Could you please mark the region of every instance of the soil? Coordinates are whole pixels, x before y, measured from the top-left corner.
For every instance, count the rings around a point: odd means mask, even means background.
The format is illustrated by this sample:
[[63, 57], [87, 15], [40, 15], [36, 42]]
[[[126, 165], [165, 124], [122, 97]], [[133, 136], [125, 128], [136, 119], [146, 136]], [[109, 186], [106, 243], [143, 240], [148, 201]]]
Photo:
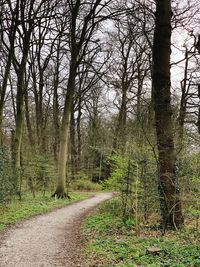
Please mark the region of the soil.
[[70, 267], [85, 267], [83, 258], [81, 255], [81, 239], [80, 226], [84, 216], [100, 203], [112, 197], [112, 193], [100, 193], [91, 198], [42, 215], [36, 216], [28, 220], [23, 221], [7, 230], [5, 233], [0, 235], [0, 267], [29, 267], [52, 266], [50, 267], [56, 266], [61, 267], [65, 266]]

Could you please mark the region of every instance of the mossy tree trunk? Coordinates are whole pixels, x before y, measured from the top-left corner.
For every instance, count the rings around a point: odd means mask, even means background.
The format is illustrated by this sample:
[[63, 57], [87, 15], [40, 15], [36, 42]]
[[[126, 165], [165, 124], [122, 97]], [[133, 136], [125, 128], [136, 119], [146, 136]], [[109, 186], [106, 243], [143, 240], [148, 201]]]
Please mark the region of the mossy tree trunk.
[[67, 159], [68, 153], [68, 142], [70, 126], [71, 108], [73, 103], [73, 99], [75, 87], [76, 69], [76, 54], [75, 52], [72, 56], [71, 62], [70, 71], [67, 88], [67, 93], [66, 95], [64, 108], [62, 120], [60, 130], [60, 143], [58, 159], [58, 173], [56, 190], [52, 196], [56, 196], [59, 198], [63, 198], [67, 196], [65, 192], [66, 166]]
[[16, 107], [16, 123], [14, 141], [14, 169], [16, 177], [16, 187], [19, 194], [22, 194], [20, 193], [21, 175], [21, 154], [22, 138], [23, 134], [24, 116], [24, 97], [25, 83], [24, 79], [26, 67], [26, 63], [28, 52], [28, 46], [24, 54], [21, 62], [16, 72], [17, 74], [17, 86]]
[[26, 2], [20, 0], [19, 3], [18, 10], [15, 11], [18, 12], [21, 22], [22, 33], [20, 36], [21, 39], [20, 44], [21, 52], [22, 54], [21, 59], [17, 60], [18, 57], [17, 54], [13, 54], [12, 62], [17, 76], [17, 85], [16, 108], [16, 125], [14, 141], [14, 168], [16, 177], [17, 189], [21, 195], [20, 189], [21, 181], [21, 151], [23, 131], [24, 119], [24, 93], [26, 89], [25, 82], [25, 78], [26, 68], [28, 56], [31, 40], [31, 36], [34, 29], [34, 22], [36, 14], [39, 10], [39, 8], [35, 14], [31, 14], [34, 9], [35, 0], [31, 0], [29, 4], [27, 10]]
[[[102, 18], [95, 20], [96, 14], [100, 12], [104, 9], [106, 9], [107, 5], [110, 1], [106, 2], [101, 9], [101, 11], [97, 10], [102, 0], [98, 0], [91, 2], [87, 2], [81, 3], [80, 0], [75, 1], [69, 1], [70, 9], [70, 41], [70, 49], [71, 55], [68, 81], [64, 107], [60, 130], [60, 144], [59, 148], [58, 165], [58, 173], [56, 190], [52, 196], [57, 196], [58, 198], [62, 198], [66, 196], [65, 189], [66, 168], [66, 164], [68, 156], [68, 141], [70, 128], [70, 124], [71, 112], [73, 101], [75, 89], [75, 82], [77, 73], [77, 69], [87, 51], [87, 48], [92, 37], [93, 33], [98, 25], [103, 19]], [[88, 5], [85, 14], [81, 13], [80, 5]], [[82, 24], [80, 23], [82, 18]]]
[[171, 103], [170, 82], [170, 64], [171, 42], [171, 18], [172, 14], [171, 7], [171, 0], [156, 0], [156, 14], [154, 38], [153, 49], [153, 86], [154, 104], [157, 140], [159, 159], [159, 180], [160, 202], [162, 222], [164, 229], [169, 228], [176, 229], [182, 226], [184, 221], [183, 218], [177, 178], [175, 174], [175, 158], [174, 151], [173, 128]]
[[57, 183], [55, 191], [52, 196], [53, 197], [61, 198], [68, 197], [65, 191], [66, 179], [66, 167], [68, 155], [68, 143], [70, 128], [70, 124], [71, 112], [73, 101], [75, 89], [75, 83], [77, 68], [78, 64], [77, 64], [80, 47], [77, 42], [76, 31], [76, 26], [80, 5], [80, 0], [77, 0], [72, 9], [71, 14], [71, 28], [70, 33], [71, 57], [70, 62], [69, 75], [66, 94], [63, 114], [60, 129], [59, 147], [58, 162], [58, 170]]

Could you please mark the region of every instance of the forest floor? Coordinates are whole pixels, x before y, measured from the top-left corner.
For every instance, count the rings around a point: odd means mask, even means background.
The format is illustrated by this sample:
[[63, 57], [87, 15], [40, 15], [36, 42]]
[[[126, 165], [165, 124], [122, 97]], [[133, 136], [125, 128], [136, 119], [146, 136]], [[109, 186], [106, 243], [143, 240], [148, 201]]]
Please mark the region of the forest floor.
[[81, 240], [80, 225], [85, 215], [100, 203], [112, 197], [112, 193], [99, 193], [93, 197], [82, 201], [45, 214], [36, 216], [28, 220], [25, 220], [9, 228], [0, 235], [0, 267], [13, 267], [18, 266], [22, 267], [57, 266], [66, 266], [73, 267], [84, 266], [83, 260], [81, 257], [81, 247], [82, 245]]
[[82, 228], [84, 244], [84, 250], [87, 267], [163, 267], [200, 267], [200, 229], [197, 221], [185, 219], [185, 227], [184, 227], [178, 231], [167, 231], [163, 234], [158, 224], [155, 224], [154, 218], [149, 218], [149, 221], [144, 224], [141, 216], [140, 224], [136, 224], [135, 217], [130, 217], [125, 219], [120, 216], [121, 212], [120, 203], [120, 199], [114, 198], [105, 203], [101, 204], [96, 210], [88, 215], [84, 221]]

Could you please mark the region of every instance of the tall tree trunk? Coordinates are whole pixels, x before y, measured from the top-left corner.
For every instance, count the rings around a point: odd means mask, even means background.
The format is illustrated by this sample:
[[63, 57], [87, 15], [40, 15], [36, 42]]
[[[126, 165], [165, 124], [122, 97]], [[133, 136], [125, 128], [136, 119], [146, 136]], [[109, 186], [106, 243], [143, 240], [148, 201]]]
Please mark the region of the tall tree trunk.
[[[198, 117], [197, 122], [198, 132], [200, 135], [200, 107], [199, 105], [198, 112]], [[200, 85], [198, 85], [198, 96], [200, 102]]]
[[[0, 97], [0, 144], [2, 141], [2, 131], [3, 113], [4, 103], [9, 76], [11, 66], [14, 52], [15, 42], [15, 37], [17, 29], [17, 23], [19, 16], [18, 7], [19, 9], [19, 3], [17, 0], [16, 4], [15, 9], [12, 15], [13, 16], [11, 24], [11, 29], [9, 35], [10, 48], [8, 52], [8, 55], [4, 73], [3, 78], [2, 85], [0, 89], [1, 96]], [[2, 37], [3, 39], [3, 34]]]
[[126, 126], [127, 108], [127, 90], [126, 86], [122, 86], [122, 100], [120, 108], [119, 113], [116, 130], [115, 131], [115, 137], [113, 147], [114, 149], [119, 150], [123, 153], [125, 151], [126, 137]]
[[185, 58], [185, 62], [184, 77], [182, 81], [181, 82], [181, 92], [182, 90], [180, 105], [178, 120], [178, 137], [177, 144], [178, 152], [182, 149], [183, 143], [184, 126], [186, 114], [187, 103], [188, 91], [190, 86], [188, 84], [187, 86], [188, 78], [188, 70], [189, 58], [189, 54], [187, 49], [186, 47]]
[[145, 75], [141, 75], [142, 71], [141, 67], [138, 63], [137, 72], [137, 99], [136, 110], [136, 114], [137, 122], [140, 123], [141, 119], [141, 105], [143, 85]]
[[171, 106], [170, 79], [170, 66], [171, 40], [171, 17], [172, 13], [171, 8], [171, 0], [156, 0], [156, 15], [153, 50], [153, 82], [154, 104], [157, 139], [159, 159], [159, 180], [160, 202], [162, 222], [163, 227], [175, 229], [183, 225], [184, 220], [183, 219], [181, 204], [177, 179], [175, 175], [175, 163], [174, 148], [172, 114]]
[[36, 125], [36, 131], [37, 141], [38, 147], [40, 142], [39, 139], [40, 132], [39, 125], [40, 125], [39, 120], [40, 120], [39, 117], [40, 116], [39, 111], [39, 99], [37, 87], [37, 81], [36, 72], [33, 68], [31, 75], [32, 73], [33, 87], [34, 98], [35, 104], [35, 109]]
[[71, 60], [70, 70], [67, 88], [67, 93], [66, 95], [64, 108], [60, 131], [60, 145], [59, 149], [58, 166], [58, 174], [56, 190], [52, 196], [56, 196], [59, 198], [63, 198], [67, 196], [65, 192], [66, 167], [68, 147], [68, 142], [70, 126], [71, 109], [73, 102], [74, 92], [75, 88], [76, 68], [76, 55], [74, 55]]
[[82, 103], [81, 95], [78, 100], [78, 108], [77, 125], [77, 171], [81, 170], [81, 160], [82, 144], [81, 127], [81, 122], [82, 112], [81, 101]]
[[59, 42], [57, 49], [56, 64], [54, 78], [54, 82], [53, 101], [53, 116], [54, 134], [54, 140], [53, 145], [54, 155], [54, 159], [57, 165], [58, 159], [59, 141], [59, 131], [60, 127], [59, 118], [59, 110], [58, 95], [59, 77], [59, 72], [60, 60], [59, 55], [60, 51], [60, 44]]
[[28, 94], [28, 85], [26, 81], [26, 86], [24, 94], [25, 110], [26, 122], [28, 134], [28, 137], [30, 145], [33, 149], [34, 146], [34, 142], [33, 133], [31, 122], [30, 115], [29, 107]]
[[22, 139], [23, 131], [24, 111], [24, 74], [25, 68], [23, 64], [22, 64], [19, 69], [17, 75], [17, 88], [16, 107], [16, 127], [14, 141], [14, 164], [16, 176], [16, 182], [17, 190], [19, 190], [19, 187], [21, 179], [21, 151]]
[[[81, 26], [79, 14], [79, 10], [83, 3], [79, 0], [77, 0], [70, 4], [71, 19], [70, 24], [70, 41], [69, 39], [70, 45], [71, 55], [68, 81], [67, 90], [65, 101], [63, 114], [60, 131], [60, 145], [59, 149], [58, 170], [57, 186], [55, 192], [53, 196], [61, 197], [62, 198], [66, 195], [65, 190], [66, 164], [67, 159], [68, 141], [70, 126], [71, 109], [72, 107], [75, 88], [75, 81], [77, 72], [77, 68], [80, 63], [82, 58], [85, 53], [90, 39], [98, 23], [94, 20], [96, 14], [96, 10], [99, 6], [101, 0], [97, 0], [91, 3], [91, 7], [85, 15]], [[90, 22], [93, 22], [91, 26]]]
[[45, 147], [43, 147], [43, 140], [45, 133], [44, 125], [44, 121], [43, 102], [43, 98], [44, 80], [44, 74], [43, 70], [40, 69], [40, 66], [39, 68], [39, 83], [38, 100], [39, 100], [38, 103], [39, 104], [38, 108], [38, 112], [39, 112], [38, 116], [39, 122], [38, 120], [39, 126], [39, 134], [38, 138], [39, 142], [39, 146], [42, 154], [44, 148], [45, 151]]
[[[25, 78], [26, 66], [30, 44], [31, 28], [30, 28], [28, 32], [24, 33], [24, 38], [22, 42], [22, 58], [20, 63], [14, 65], [17, 76], [17, 86], [16, 107], [16, 124], [14, 146], [14, 164], [17, 177], [17, 185], [20, 190], [19, 185], [21, 185], [21, 154], [22, 138], [23, 134], [24, 116], [24, 92], [26, 88], [25, 87]], [[21, 199], [21, 192], [19, 192], [20, 196]], [[13, 62], [15, 62], [14, 59]], [[31, 4], [30, 7], [31, 9]]]
[[54, 89], [53, 106], [53, 114], [54, 130], [54, 141], [53, 143], [54, 157], [56, 164], [58, 160], [59, 141], [59, 131], [60, 127], [59, 120], [59, 108], [58, 99], [57, 86], [55, 86]]
[[89, 143], [90, 145], [88, 151], [88, 167], [87, 174], [88, 172], [88, 177], [92, 182], [94, 177], [95, 163], [95, 159], [96, 155], [97, 147], [99, 136], [99, 119], [98, 104], [99, 98], [94, 96], [92, 109], [90, 117], [89, 126]]
[[76, 174], [77, 174], [77, 157], [76, 140], [76, 128], [74, 114], [74, 105], [72, 105], [71, 115], [70, 130], [70, 140], [71, 156], [71, 173], [72, 179], [74, 179]]
[[0, 143], [4, 142], [2, 140], [2, 131], [3, 115], [3, 111], [5, 98], [7, 85], [8, 81], [9, 75], [11, 64], [12, 56], [10, 55], [9, 54], [7, 63], [6, 65], [4, 74], [3, 79], [2, 85], [0, 89]]

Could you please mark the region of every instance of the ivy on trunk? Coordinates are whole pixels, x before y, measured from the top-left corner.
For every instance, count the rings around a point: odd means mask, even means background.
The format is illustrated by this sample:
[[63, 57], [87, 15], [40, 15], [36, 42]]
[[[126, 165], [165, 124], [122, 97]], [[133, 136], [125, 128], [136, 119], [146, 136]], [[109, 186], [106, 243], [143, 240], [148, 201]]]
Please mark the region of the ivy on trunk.
[[159, 160], [159, 181], [160, 203], [162, 222], [163, 229], [169, 228], [176, 229], [182, 226], [184, 221], [183, 218], [177, 178], [175, 174], [175, 158], [174, 151], [173, 128], [171, 102], [171, 96], [170, 89], [171, 85], [170, 72], [171, 37], [171, 17], [172, 13], [171, 8], [171, 0], [162, 0], [164, 1], [156, 0], [156, 13], [154, 37], [153, 50], [153, 89], [154, 103], [155, 119]]

